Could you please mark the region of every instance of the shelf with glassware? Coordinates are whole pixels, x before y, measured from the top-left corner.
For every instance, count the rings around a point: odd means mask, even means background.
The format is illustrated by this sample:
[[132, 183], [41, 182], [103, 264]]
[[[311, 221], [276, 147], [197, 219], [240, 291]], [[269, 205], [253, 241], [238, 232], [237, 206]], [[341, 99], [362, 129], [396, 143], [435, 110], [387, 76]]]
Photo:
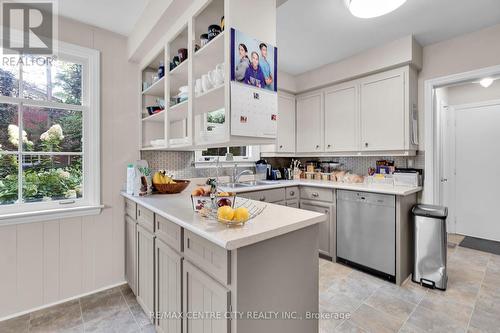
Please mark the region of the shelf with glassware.
[[[246, 121], [246, 117], [239, 115], [246, 112], [246, 106], [250, 106], [255, 110], [259, 110], [262, 104], [268, 109], [268, 104], [254, 102], [260, 98], [269, 100], [268, 96], [275, 94], [274, 90], [265, 87], [263, 80], [259, 84], [254, 82], [245, 85], [242, 78], [231, 82], [231, 68], [238, 63], [239, 50], [234, 51], [234, 32], [228, 28], [224, 29], [224, 20], [229, 26], [240, 26], [247, 29], [250, 35], [258, 36], [275, 44], [275, 25], [269, 17], [256, 19], [258, 24], [249, 26], [243, 16], [239, 14], [246, 5], [244, 0], [207, 0], [206, 2], [200, 1], [199, 6], [194, 6], [190, 14], [181, 16], [185, 23], [177, 22], [172, 26], [183, 28], [165, 33], [164, 41], [166, 72], [164, 81], [165, 89], [164, 135], [165, 143], [164, 148], [175, 150], [190, 150], [221, 145], [233, 145], [266, 144], [274, 142], [272, 131], [258, 133], [259, 128], [268, 126], [268, 123], [277, 119], [277, 108], [272, 101], [271, 106], [274, 110], [273, 115], [266, 115], [262, 122], [256, 112]], [[262, 54], [259, 40], [248, 37], [247, 68], [251, 65], [251, 53]], [[262, 1], [256, 4], [260, 11], [271, 12], [275, 10], [271, 3]], [[143, 122], [161, 123], [161, 117], [157, 116]], [[233, 112], [234, 119], [230, 118], [236, 100], [239, 112]], [[233, 94], [235, 84], [239, 94], [235, 99]], [[233, 124], [239, 127], [239, 131], [233, 132]], [[275, 54], [274, 46], [268, 53]], [[271, 69], [275, 68], [275, 60], [271, 65]]]
[[164, 132], [165, 98], [165, 69], [164, 64], [165, 52], [162, 50], [156, 54], [154, 58], [141, 70], [141, 80], [142, 84], [141, 99], [141, 139], [142, 147], [154, 149], [160, 146], [164, 146], [165, 130]]
[[179, 145], [191, 145], [192, 143], [190, 112], [190, 102], [191, 91], [189, 87], [191, 67], [191, 59], [192, 51], [188, 42], [190, 33], [188, 24], [185, 24], [177, 33], [174, 37], [167, 42], [166, 52], [170, 60], [169, 67], [170, 70], [166, 73], [167, 79], [166, 90], [168, 103], [165, 120], [166, 140], [168, 147]]

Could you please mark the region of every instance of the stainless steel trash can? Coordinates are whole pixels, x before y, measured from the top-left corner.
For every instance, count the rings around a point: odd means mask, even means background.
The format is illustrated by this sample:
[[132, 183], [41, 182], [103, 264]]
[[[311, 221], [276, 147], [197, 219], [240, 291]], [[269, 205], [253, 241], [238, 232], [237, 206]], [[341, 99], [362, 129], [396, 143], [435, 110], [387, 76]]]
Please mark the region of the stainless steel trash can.
[[412, 210], [414, 221], [414, 268], [412, 278], [413, 281], [426, 287], [446, 290], [447, 282], [447, 241], [446, 220], [448, 212], [446, 207], [431, 205], [420, 204], [414, 206]]

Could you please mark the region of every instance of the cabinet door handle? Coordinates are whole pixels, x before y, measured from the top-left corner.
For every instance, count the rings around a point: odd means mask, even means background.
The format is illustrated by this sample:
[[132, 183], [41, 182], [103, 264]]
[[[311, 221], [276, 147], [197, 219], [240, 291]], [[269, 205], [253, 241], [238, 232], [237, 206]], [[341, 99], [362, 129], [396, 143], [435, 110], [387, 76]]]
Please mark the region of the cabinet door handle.
[[319, 149], [321, 147], [318, 145], [316, 145], [316, 149]]
[[280, 145], [279, 148], [282, 149], [283, 147], [283, 145]]
[[327, 147], [330, 148], [331, 148], [332, 145], [330, 144], [329, 143]]
[[319, 193], [315, 192], [314, 191], [311, 195], [313, 196], [311, 197], [318, 197], [319, 195]]
[[260, 196], [259, 201], [265, 201], [266, 197], [265, 199], [265, 196], [261, 197]]
[[368, 147], [369, 145], [366, 141], [365, 143], [365, 147]]
[[327, 215], [331, 212], [327, 209], [325, 211], [326, 216]]
[[295, 195], [295, 192], [294, 191], [290, 191], [290, 195], [293, 196]]

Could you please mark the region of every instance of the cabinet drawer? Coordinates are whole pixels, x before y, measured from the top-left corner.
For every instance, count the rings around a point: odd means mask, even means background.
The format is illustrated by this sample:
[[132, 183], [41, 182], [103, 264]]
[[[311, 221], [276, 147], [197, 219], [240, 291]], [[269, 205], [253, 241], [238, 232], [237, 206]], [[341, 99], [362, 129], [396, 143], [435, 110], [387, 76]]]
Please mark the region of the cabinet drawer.
[[320, 201], [333, 202], [334, 198], [333, 191], [333, 189], [329, 189], [313, 187], [301, 187], [300, 193], [300, 197], [303, 199], [316, 200]]
[[154, 213], [140, 205], [137, 205], [137, 222], [142, 226], [147, 229], [151, 232], [154, 232]]
[[284, 188], [280, 188], [278, 189], [272, 189], [268, 190], [260, 191], [245, 193], [245, 197], [253, 200], [260, 201], [268, 202], [272, 203], [282, 201], [286, 200], [285, 199], [285, 190]]
[[287, 188], [286, 189], [286, 200], [297, 199], [299, 198], [299, 188], [297, 187], [289, 187]]
[[173, 222], [170, 221], [159, 215], [155, 215], [156, 227], [155, 231], [155, 235], [171, 247], [179, 252], [181, 251], [181, 247], [182, 237], [181, 227]]
[[125, 213], [130, 217], [135, 220], [137, 219], [137, 204], [131, 200], [129, 199], [125, 199]]
[[229, 268], [229, 258], [230, 260], [229, 252], [225, 249], [208, 241], [207, 240], [196, 235], [188, 230], [184, 230], [184, 251], [185, 257], [189, 259], [194, 264], [212, 276], [219, 281], [226, 285], [230, 283]]

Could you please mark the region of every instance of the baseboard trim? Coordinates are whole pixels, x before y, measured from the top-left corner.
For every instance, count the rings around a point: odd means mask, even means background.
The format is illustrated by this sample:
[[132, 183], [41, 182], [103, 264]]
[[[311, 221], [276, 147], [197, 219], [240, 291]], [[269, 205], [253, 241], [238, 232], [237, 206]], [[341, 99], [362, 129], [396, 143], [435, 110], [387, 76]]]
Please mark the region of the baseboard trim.
[[36, 311], [43, 309], [63, 303], [76, 299], [96, 293], [101, 291], [119, 286], [123, 285], [127, 283], [126, 281], [123, 281], [118, 283], [110, 285], [85, 293], [77, 295], [51, 303], [19, 312], [3, 317], [0, 318], [0, 322], [17, 317]]

